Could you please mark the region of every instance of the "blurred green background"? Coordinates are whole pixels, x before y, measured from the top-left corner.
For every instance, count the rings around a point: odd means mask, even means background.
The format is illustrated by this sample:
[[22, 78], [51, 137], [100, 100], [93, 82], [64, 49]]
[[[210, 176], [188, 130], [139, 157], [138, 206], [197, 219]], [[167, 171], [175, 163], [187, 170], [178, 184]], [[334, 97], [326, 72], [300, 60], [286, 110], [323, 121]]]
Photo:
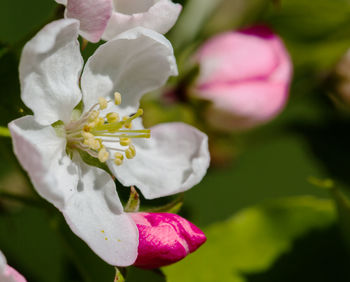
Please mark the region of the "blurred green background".
[[[219, 32], [257, 23], [265, 23], [271, 26], [283, 39], [292, 57], [294, 68], [294, 76], [288, 105], [281, 115], [268, 124], [243, 134], [218, 136], [216, 142], [222, 142], [224, 149], [234, 153], [234, 157], [223, 165], [211, 167], [203, 182], [184, 194], [184, 205], [180, 213], [204, 230], [209, 240], [195, 253], [177, 264], [163, 269], [163, 273], [132, 268], [128, 270], [127, 281], [167, 281], [193, 281], [245, 281], [249, 282], [328, 281], [350, 281], [350, 257], [347, 251], [347, 223], [350, 218], [346, 194], [350, 186], [349, 162], [350, 158], [350, 116], [336, 108], [328, 95], [332, 91], [328, 78], [334, 66], [350, 45], [350, 0], [189, 0], [180, 1], [184, 9], [178, 22], [168, 36], [174, 46], [179, 65], [180, 74], [185, 71], [187, 55], [209, 37]], [[39, 199], [30, 186], [29, 181], [13, 156], [10, 138], [0, 138], [0, 247], [11, 265], [18, 269], [30, 281], [46, 282], [65, 281], [113, 281], [114, 269], [103, 262], [78, 238], [74, 236], [66, 225], [60, 213]], [[0, 12], [0, 126], [6, 126], [8, 122], [26, 112], [20, 96], [17, 68], [22, 47], [43, 25], [61, 16], [63, 11], [53, 0], [2, 0]], [[188, 121], [188, 105], [170, 105], [164, 110], [155, 102], [146, 102], [154, 116], [150, 122], [180, 120]], [[333, 190], [321, 188], [309, 178], [322, 180], [330, 179], [336, 184]], [[143, 203], [152, 206], [170, 202], [172, 197]], [[121, 196], [127, 197], [127, 189], [119, 187]], [[89, 46], [88, 53], [95, 47]]]

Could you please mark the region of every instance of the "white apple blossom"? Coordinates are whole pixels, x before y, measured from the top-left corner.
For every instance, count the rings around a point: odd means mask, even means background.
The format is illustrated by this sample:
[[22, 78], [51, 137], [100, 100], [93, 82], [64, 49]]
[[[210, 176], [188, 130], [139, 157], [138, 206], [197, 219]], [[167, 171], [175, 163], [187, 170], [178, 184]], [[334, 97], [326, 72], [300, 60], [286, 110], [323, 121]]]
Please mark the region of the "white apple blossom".
[[98, 42], [101, 38], [108, 41], [120, 33], [132, 28], [140, 26], [151, 29], [163, 34], [169, 31], [176, 22], [182, 8], [180, 4], [176, 4], [169, 0], [55, 0], [56, 2], [66, 6], [65, 17], [78, 19], [81, 23], [80, 34], [89, 41], [94, 42]]
[[40, 195], [56, 206], [63, 214], [71, 229], [91, 247], [102, 259], [113, 265], [124, 266], [132, 264], [137, 257], [138, 233], [135, 224], [124, 211], [111, 176], [98, 166], [106, 165], [118, 180], [125, 186], [136, 185], [147, 198], [161, 197], [187, 190], [199, 182], [205, 174], [209, 164], [207, 136], [193, 127], [180, 123], [174, 123], [159, 125], [149, 129], [143, 129], [141, 118], [142, 111], [139, 107], [139, 100], [142, 95], [163, 85], [170, 75], [177, 75], [177, 69], [172, 47], [168, 40], [157, 32], [143, 28], [136, 28], [123, 33], [99, 47], [87, 62], [82, 73], [83, 60], [80, 54], [78, 39], [79, 21], [72, 19], [55, 21], [42, 29], [23, 49], [20, 65], [21, 96], [25, 104], [33, 111], [34, 115], [20, 118], [10, 123], [9, 127], [13, 138], [14, 151], [21, 164], [28, 173], [34, 186]]

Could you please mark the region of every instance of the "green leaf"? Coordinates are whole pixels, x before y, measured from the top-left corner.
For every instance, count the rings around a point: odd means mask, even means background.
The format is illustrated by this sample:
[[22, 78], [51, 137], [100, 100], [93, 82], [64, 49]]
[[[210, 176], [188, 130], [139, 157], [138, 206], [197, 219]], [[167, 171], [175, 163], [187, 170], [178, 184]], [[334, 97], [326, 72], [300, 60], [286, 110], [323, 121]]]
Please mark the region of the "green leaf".
[[271, 201], [265, 204], [245, 209], [226, 221], [212, 225], [205, 230], [208, 240], [198, 251], [179, 263], [163, 269], [169, 282], [182, 281], [211, 281], [240, 282], [247, 281], [244, 277], [243, 273], [259, 272], [267, 269], [275, 262], [277, 258], [291, 249], [294, 241], [312, 230], [329, 227], [335, 220], [335, 209], [331, 200], [323, 200], [308, 196]]
[[0, 41], [12, 44], [29, 36], [32, 35], [33, 31], [37, 30], [53, 16], [54, 10], [57, 6], [54, 1], [40, 0], [34, 0], [30, 1], [24, 0], [19, 0], [15, 1], [11, 0], [1, 0], [0, 19]]

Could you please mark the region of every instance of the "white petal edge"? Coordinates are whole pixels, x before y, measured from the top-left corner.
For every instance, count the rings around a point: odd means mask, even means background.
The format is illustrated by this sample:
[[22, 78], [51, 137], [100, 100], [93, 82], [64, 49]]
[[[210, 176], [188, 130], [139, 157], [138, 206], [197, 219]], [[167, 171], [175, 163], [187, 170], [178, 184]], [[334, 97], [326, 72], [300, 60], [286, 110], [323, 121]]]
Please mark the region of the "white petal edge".
[[34, 187], [40, 195], [58, 208], [62, 209], [67, 199], [76, 192], [78, 181], [78, 171], [76, 166], [66, 154], [65, 151], [66, 142], [65, 138], [58, 137], [54, 129], [50, 126], [42, 126], [35, 121], [33, 116], [26, 116], [10, 122], [9, 127], [12, 138], [14, 152], [23, 168], [28, 174]]
[[83, 60], [80, 53], [78, 39], [79, 21], [72, 19], [62, 19], [51, 23], [47, 25], [33, 38], [25, 45], [22, 54], [19, 68], [21, 87], [21, 96], [24, 103], [33, 111], [36, 121], [43, 125], [48, 125], [60, 120], [65, 121], [69, 121], [73, 109], [79, 102], [81, 98], [81, 93], [79, 87], [79, 79], [83, 64]]
[[105, 261], [111, 265], [126, 266], [133, 264], [137, 257], [138, 241], [138, 231], [136, 225], [129, 215], [123, 212], [123, 208], [116, 192], [116, 188], [111, 176], [104, 171], [96, 167], [89, 166], [82, 161], [78, 155], [73, 158], [80, 170], [80, 179], [77, 192], [69, 200], [62, 211], [66, 220], [73, 232], [87, 243], [91, 249]]
[[4, 255], [1, 251], [0, 249], [0, 274], [2, 274], [4, 272], [6, 264], [7, 264], [6, 259]]
[[55, 0], [55, 2], [56, 2], [63, 5], [67, 5], [67, 0]]
[[119, 113], [128, 114], [135, 112], [139, 105], [139, 101], [142, 95], [158, 88], [165, 84], [170, 76], [174, 76], [178, 74], [176, 62], [171, 44], [165, 37], [158, 33], [151, 30], [139, 27], [123, 33], [99, 47], [96, 51], [89, 59], [82, 74], [81, 85], [83, 93], [83, 101], [86, 110], [98, 101], [98, 97], [104, 97], [112, 99], [115, 92], [120, 92], [122, 96], [122, 103], [117, 109]]
[[188, 190], [200, 182], [206, 173], [210, 162], [210, 157], [208, 147], [208, 136], [192, 126], [181, 123], [166, 123], [151, 127], [151, 139], [138, 139], [133, 142], [136, 148], [136, 155], [134, 159], [129, 160], [125, 160], [123, 164], [119, 166], [114, 165], [112, 161], [108, 163], [110, 169], [116, 176], [119, 181], [125, 186], [135, 185], [139, 188], [144, 196], [149, 199], [171, 195]]
[[105, 31], [102, 37], [105, 40], [110, 40], [117, 35], [129, 29], [140, 26], [151, 29], [160, 33], [164, 34], [170, 30], [176, 22], [179, 15], [183, 7], [179, 4], [176, 4], [169, 0], [160, 0], [155, 3], [148, 11], [143, 13], [125, 14], [122, 13], [117, 10], [113, 13]]

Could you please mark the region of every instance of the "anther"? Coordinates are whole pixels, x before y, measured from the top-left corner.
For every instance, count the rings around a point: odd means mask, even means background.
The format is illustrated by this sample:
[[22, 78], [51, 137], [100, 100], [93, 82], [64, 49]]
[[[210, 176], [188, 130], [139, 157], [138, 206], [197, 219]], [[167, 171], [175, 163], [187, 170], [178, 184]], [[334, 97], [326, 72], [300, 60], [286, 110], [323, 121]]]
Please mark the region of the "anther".
[[98, 99], [100, 107], [101, 110], [106, 109], [108, 104], [108, 101], [103, 97], [99, 97]]
[[131, 139], [127, 137], [120, 137], [120, 145], [125, 146], [126, 146], [130, 145], [131, 141]]
[[110, 112], [112, 113], [108, 113], [106, 116], [108, 122], [111, 123], [118, 121], [119, 121], [120, 117], [119, 119], [119, 114], [114, 112]]
[[121, 153], [117, 152], [116, 152], [114, 156], [115, 158], [114, 163], [118, 166], [122, 164], [123, 162], [124, 157]]
[[120, 105], [122, 101], [121, 94], [119, 92], [115, 92], [114, 95], [114, 99], [115, 105]]
[[109, 153], [107, 152], [105, 148], [102, 148], [98, 153], [98, 157], [99, 161], [103, 163], [107, 161], [109, 157]]
[[131, 159], [135, 157], [136, 153], [134, 146], [133, 148], [129, 146], [129, 147], [125, 152], [125, 154], [126, 158]]
[[93, 122], [95, 120], [99, 117], [100, 112], [96, 110], [95, 110], [91, 112], [88, 119], [89, 122]]

